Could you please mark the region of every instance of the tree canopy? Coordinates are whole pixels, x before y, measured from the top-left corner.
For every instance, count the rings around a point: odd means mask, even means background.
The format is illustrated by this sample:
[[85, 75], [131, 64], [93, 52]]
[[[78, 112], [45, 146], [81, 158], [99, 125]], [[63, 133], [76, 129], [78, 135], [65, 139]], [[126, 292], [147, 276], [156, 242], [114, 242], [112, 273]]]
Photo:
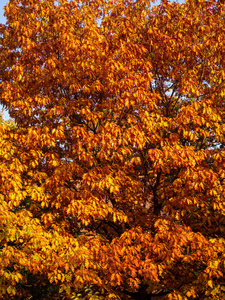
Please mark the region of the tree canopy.
[[13, 124], [0, 123], [0, 299], [75, 299], [159, 300], [225, 299], [225, 81], [225, 5], [214, 0], [188, 0], [183, 4], [164, 0], [158, 5], [148, 0], [81, 0], [10, 0], [5, 8], [6, 25], [0, 24], [0, 101], [14, 120]]

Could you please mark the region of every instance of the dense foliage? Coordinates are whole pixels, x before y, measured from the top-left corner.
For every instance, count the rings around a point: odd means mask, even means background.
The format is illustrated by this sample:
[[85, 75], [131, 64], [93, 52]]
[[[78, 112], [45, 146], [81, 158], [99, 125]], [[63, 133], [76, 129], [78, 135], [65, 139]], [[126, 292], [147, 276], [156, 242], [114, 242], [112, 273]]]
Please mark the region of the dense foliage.
[[168, 299], [172, 300], [211, 299], [225, 299], [225, 67], [225, 5], [213, 0], [188, 0], [182, 4], [164, 1], [157, 6], [147, 0], [93, 0], [58, 0], [10, 0], [5, 9], [7, 24], [0, 27], [0, 102], [9, 112], [15, 123], [0, 124], [0, 299], [122, 299]]

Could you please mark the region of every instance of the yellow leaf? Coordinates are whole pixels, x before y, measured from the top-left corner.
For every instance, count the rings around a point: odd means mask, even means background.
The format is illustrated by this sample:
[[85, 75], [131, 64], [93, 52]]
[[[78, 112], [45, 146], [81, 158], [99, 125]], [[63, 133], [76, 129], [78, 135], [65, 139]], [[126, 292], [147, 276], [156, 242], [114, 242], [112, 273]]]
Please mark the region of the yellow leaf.
[[211, 280], [208, 281], [208, 286], [212, 288], [213, 288], [213, 281]]

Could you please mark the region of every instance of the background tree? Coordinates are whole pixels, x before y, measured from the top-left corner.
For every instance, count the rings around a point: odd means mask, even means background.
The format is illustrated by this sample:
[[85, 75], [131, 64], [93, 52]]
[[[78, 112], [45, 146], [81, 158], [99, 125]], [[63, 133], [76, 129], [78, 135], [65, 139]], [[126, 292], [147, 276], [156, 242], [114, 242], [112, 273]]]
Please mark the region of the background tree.
[[224, 141], [225, 137], [224, 112], [224, 52], [225, 46], [224, 5], [212, 0], [194, 0], [181, 4], [164, 1], [156, 7], [150, 1], [72, 1], [10, 0], [5, 10], [7, 25], [1, 25], [0, 100], [15, 120], [15, 127], [2, 126], [1, 159], [1, 261], [1, 297], [5, 299], [173, 299], [223, 299], [225, 292], [224, 272], [225, 266], [224, 233], [225, 229], [224, 190], [225, 162]]

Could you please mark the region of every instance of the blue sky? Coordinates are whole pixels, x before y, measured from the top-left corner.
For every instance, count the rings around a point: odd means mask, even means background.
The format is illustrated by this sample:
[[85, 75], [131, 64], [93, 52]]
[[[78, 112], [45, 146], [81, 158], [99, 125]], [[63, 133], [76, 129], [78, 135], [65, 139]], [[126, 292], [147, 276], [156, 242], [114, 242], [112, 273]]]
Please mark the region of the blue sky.
[[6, 4], [8, 1], [9, 0], [0, 0], [0, 23], [5, 23], [6, 21], [6, 20], [3, 15], [4, 13], [3, 8]]

